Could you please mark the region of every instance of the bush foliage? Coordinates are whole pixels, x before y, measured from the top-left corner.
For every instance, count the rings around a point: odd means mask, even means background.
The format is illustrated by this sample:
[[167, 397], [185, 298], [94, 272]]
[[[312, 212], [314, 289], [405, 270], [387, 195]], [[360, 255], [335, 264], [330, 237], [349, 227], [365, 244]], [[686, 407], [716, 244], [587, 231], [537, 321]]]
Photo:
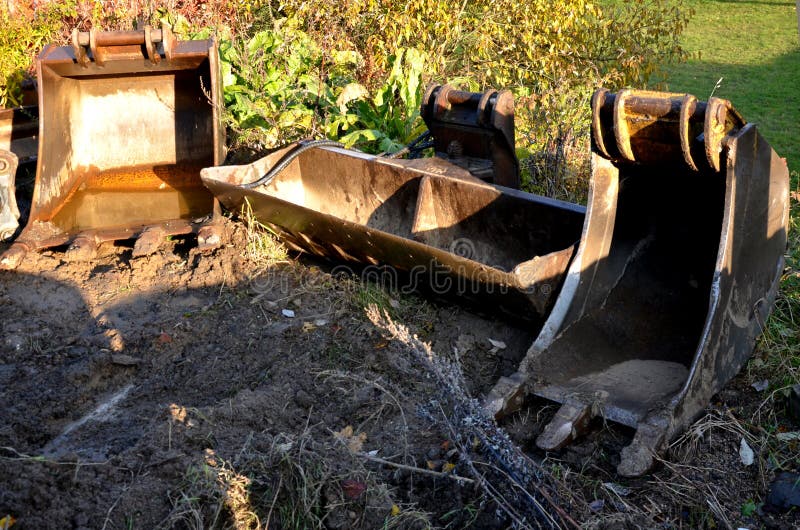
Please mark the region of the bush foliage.
[[13, 28], [0, 37], [0, 61], [3, 103], [13, 103], [17, 80], [36, 49], [49, 39], [67, 34], [66, 24], [115, 28], [163, 20], [185, 35], [214, 32], [220, 37], [229, 121], [241, 145], [269, 148], [306, 136], [329, 136], [374, 152], [393, 151], [419, 131], [418, 102], [425, 83], [451, 81], [476, 91], [491, 86], [512, 89], [517, 99], [518, 146], [533, 176], [555, 171], [556, 181], [547, 191], [554, 194], [575, 169], [564, 161], [572, 160], [575, 149], [584, 149], [588, 130], [588, 100], [594, 88], [601, 85], [612, 89], [658, 83], [660, 67], [686, 58], [677, 40], [692, 13], [680, 0], [634, 0], [629, 2], [578, 0], [465, 0], [456, 4], [432, 0], [353, 0], [343, 3], [320, 0], [287, 1], [243, 0], [216, 0], [200, 3], [171, 0], [160, 11], [147, 12], [142, 2], [69, 1], [49, 4], [17, 22], [0, 8], [0, 20]]

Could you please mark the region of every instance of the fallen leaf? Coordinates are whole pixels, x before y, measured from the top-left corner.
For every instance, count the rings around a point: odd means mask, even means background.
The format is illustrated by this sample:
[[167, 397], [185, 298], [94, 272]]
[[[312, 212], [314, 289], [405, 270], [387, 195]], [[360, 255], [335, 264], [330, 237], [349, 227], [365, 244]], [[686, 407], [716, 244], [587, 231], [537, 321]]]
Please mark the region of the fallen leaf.
[[367, 489], [367, 484], [363, 482], [350, 479], [342, 481], [341, 486], [345, 496], [352, 500], [359, 498]]
[[454, 470], [456, 466], [455, 464], [448, 462], [447, 462], [443, 464], [442, 468], [442, 472], [447, 473], [448, 473]]
[[740, 443], [739, 454], [741, 461], [744, 466], [749, 466], [753, 464], [754, 460], [754, 453], [743, 437]]
[[780, 441], [800, 441], [800, 431], [794, 431], [792, 432], [780, 432], [776, 434], [776, 438]]
[[401, 511], [398, 505], [394, 504], [393, 504], [391, 508], [391, 514], [392, 516], [396, 516], [400, 514]]
[[157, 338], [157, 342], [161, 344], [171, 343], [173, 341], [172, 337], [168, 334], [164, 332], [161, 332]]
[[313, 323], [309, 322], [304, 322], [303, 325], [303, 330], [304, 332], [308, 332], [312, 331], [317, 328], [316, 327]]
[[487, 338], [488, 342], [495, 348], [499, 350], [500, 349], [506, 349], [507, 347], [506, 343], [502, 341], [496, 340], [489, 338]]
[[334, 433], [335, 437], [347, 445], [348, 449], [352, 452], [356, 453], [361, 451], [367, 437], [366, 433], [361, 433], [355, 434], [352, 426], [348, 425], [340, 431]]
[[5, 530], [9, 528], [15, 524], [16, 520], [13, 516], [9, 515], [8, 515], [1, 518], [0, 519], [0, 529]]

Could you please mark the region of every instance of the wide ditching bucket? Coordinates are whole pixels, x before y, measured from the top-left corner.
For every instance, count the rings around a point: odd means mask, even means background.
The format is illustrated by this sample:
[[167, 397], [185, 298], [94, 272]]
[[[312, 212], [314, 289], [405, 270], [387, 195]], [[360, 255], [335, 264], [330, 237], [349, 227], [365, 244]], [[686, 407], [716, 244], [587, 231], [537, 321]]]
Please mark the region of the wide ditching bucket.
[[220, 240], [214, 220], [218, 208], [212, 194], [203, 186], [199, 178], [200, 168], [218, 165], [224, 157], [224, 134], [219, 117], [221, 101], [217, 52], [214, 40], [176, 41], [167, 29], [159, 30], [148, 27], [141, 31], [105, 32], [73, 32], [72, 46], [47, 46], [37, 60], [39, 91], [39, 145], [36, 180], [29, 219], [25, 228], [1, 260], [5, 269], [17, 266], [27, 251], [68, 244], [67, 258], [87, 258], [93, 256], [99, 242], [139, 237], [133, 255], [152, 253], [166, 236], [197, 232], [199, 245], [213, 245]]
[[581, 241], [549, 318], [515, 375], [501, 380], [489, 396], [488, 407], [499, 417], [515, 410], [530, 393], [561, 403], [561, 407], [536, 442], [542, 449], [559, 450], [583, 432], [597, 415], [636, 429], [632, 443], [622, 451], [618, 472], [632, 477], [646, 472], [669, 441], [693, 421], [716, 392], [737, 373], [751, 353], [773, 305], [783, 267], [787, 240], [788, 204], [788, 168], [752, 124], [747, 124], [726, 100], [714, 98], [702, 103], [690, 95], [628, 90], [613, 94], [601, 89], [593, 97], [592, 183]]
[[[247, 166], [224, 166], [202, 170], [202, 179], [227, 208], [238, 213], [248, 202], [254, 216], [292, 247], [328, 258], [367, 266], [361, 276], [398, 285], [397, 271], [407, 274], [410, 286], [435, 295], [469, 301], [485, 310], [540, 326], [551, 308], [581, 233], [584, 211], [582, 207], [484, 183], [464, 169], [440, 158], [394, 160], [330, 146], [305, 149], [301, 143], [274, 153]], [[258, 183], [276, 167], [284, 168], [262, 184]]]
[[530, 194], [512, 188], [487, 184], [485, 180], [513, 185], [519, 183], [518, 166], [514, 152], [514, 119], [511, 93], [490, 90], [482, 94], [461, 92], [447, 85], [430, 87], [423, 99], [421, 113], [429, 127], [437, 157], [402, 159], [375, 156], [341, 148], [334, 142], [320, 140], [289, 146], [247, 166], [224, 166], [202, 170], [203, 181], [226, 208], [237, 213], [248, 203], [255, 217], [281, 237], [288, 245], [320, 256], [358, 264], [364, 277], [416, 289], [435, 295], [470, 302], [473, 306], [538, 328], [543, 323], [557, 295], [581, 234], [585, 209], [579, 206]]

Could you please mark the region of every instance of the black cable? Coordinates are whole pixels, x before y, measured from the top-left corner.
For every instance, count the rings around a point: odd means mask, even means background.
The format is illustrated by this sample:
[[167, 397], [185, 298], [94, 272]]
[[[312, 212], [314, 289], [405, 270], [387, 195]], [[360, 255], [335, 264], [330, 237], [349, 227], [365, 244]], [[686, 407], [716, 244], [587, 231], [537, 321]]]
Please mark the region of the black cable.
[[382, 155], [387, 158], [396, 159], [408, 154], [410, 158], [418, 158], [418, 154], [425, 149], [433, 146], [433, 142], [432, 140], [422, 143], [423, 141], [427, 140], [432, 136], [429, 130], [421, 134], [407, 145], [394, 153], [386, 155]]
[[343, 144], [332, 140], [323, 139], [323, 140], [301, 141], [290, 151], [281, 158], [276, 165], [271, 168], [267, 173], [257, 180], [249, 183], [242, 184], [241, 187], [247, 189], [253, 189], [263, 185], [267, 185], [296, 158], [301, 154], [306, 151], [314, 148], [326, 146], [339, 147], [343, 147]]
[[409, 157], [411, 159], [421, 158], [423, 151], [429, 148], [433, 148], [435, 145], [435, 143], [432, 139], [415, 147], [414, 149], [410, 150]]

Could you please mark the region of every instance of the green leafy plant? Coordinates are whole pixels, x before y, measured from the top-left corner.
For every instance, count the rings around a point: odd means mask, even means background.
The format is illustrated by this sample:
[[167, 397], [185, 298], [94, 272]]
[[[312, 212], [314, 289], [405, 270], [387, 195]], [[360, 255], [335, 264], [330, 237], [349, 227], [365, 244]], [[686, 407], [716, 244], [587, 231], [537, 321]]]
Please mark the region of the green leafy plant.
[[[264, 151], [303, 138], [324, 136], [370, 152], [396, 151], [424, 129], [419, 114], [425, 56], [416, 49], [400, 50], [391, 60], [392, 68], [385, 82], [371, 97], [368, 89], [356, 81], [358, 71], [363, 65], [363, 57], [354, 50], [325, 49], [300, 28], [296, 19], [279, 19], [270, 28], [258, 30], [248, 37], [233, 38], [224, 34], [220, 36], [219, 50], [221, 62], [223, 91], [228, 123], [235, 135], [234, 144]], [[171, 21], [177, 26], [181, 20]]]
[[60, 40], [68, 22], [74, 20], [77, 15], [77, 5], [74, 0], [61, 3], [46, 3], [33, 12], [22, 11], [18, 5], [12, 12], [13, 3], [3, 2], [0, 6], [0, 44], [0, 108], [20, 105], [22, 96], [22, 83], [25, 78], [33, 76], [33, 65], [35, 57], [47, 43]]
[[[422, 96], [422, 79], [426, 56], [416, 48], [400, 49], [390, 60], [392, 67], [388, 78], [372, 98], [362, 97], [356, 99], [352, 105], [358, 118], [352, 125], [355, 130], [341, 137], [341, 141], [348, 146], [357, 146], [367, 151], [392, 153], [402, 148], [426, 129], [419, 112]], [[367, 90], [363, 86], [360, 93], [366, 96]]]
[[754, 515], [758, 509], [758, 505], [751, 499], [749, 499], [741, 505], [741, 512], [742, 516], [746, 517], [750, 517]]
[[257, 143], [259, 147], [268, 149], [311, 135], [317, 135], [325, 130], [325, 118], [335, 106], [335, 95], [322, 76], [323, 53], [313, 40], [289, 21], [281, 20], [274, 28], [257, 32], [247, 40], [221, 40], [220, 47], [223, 91], [231, 125], [245, 143]]

